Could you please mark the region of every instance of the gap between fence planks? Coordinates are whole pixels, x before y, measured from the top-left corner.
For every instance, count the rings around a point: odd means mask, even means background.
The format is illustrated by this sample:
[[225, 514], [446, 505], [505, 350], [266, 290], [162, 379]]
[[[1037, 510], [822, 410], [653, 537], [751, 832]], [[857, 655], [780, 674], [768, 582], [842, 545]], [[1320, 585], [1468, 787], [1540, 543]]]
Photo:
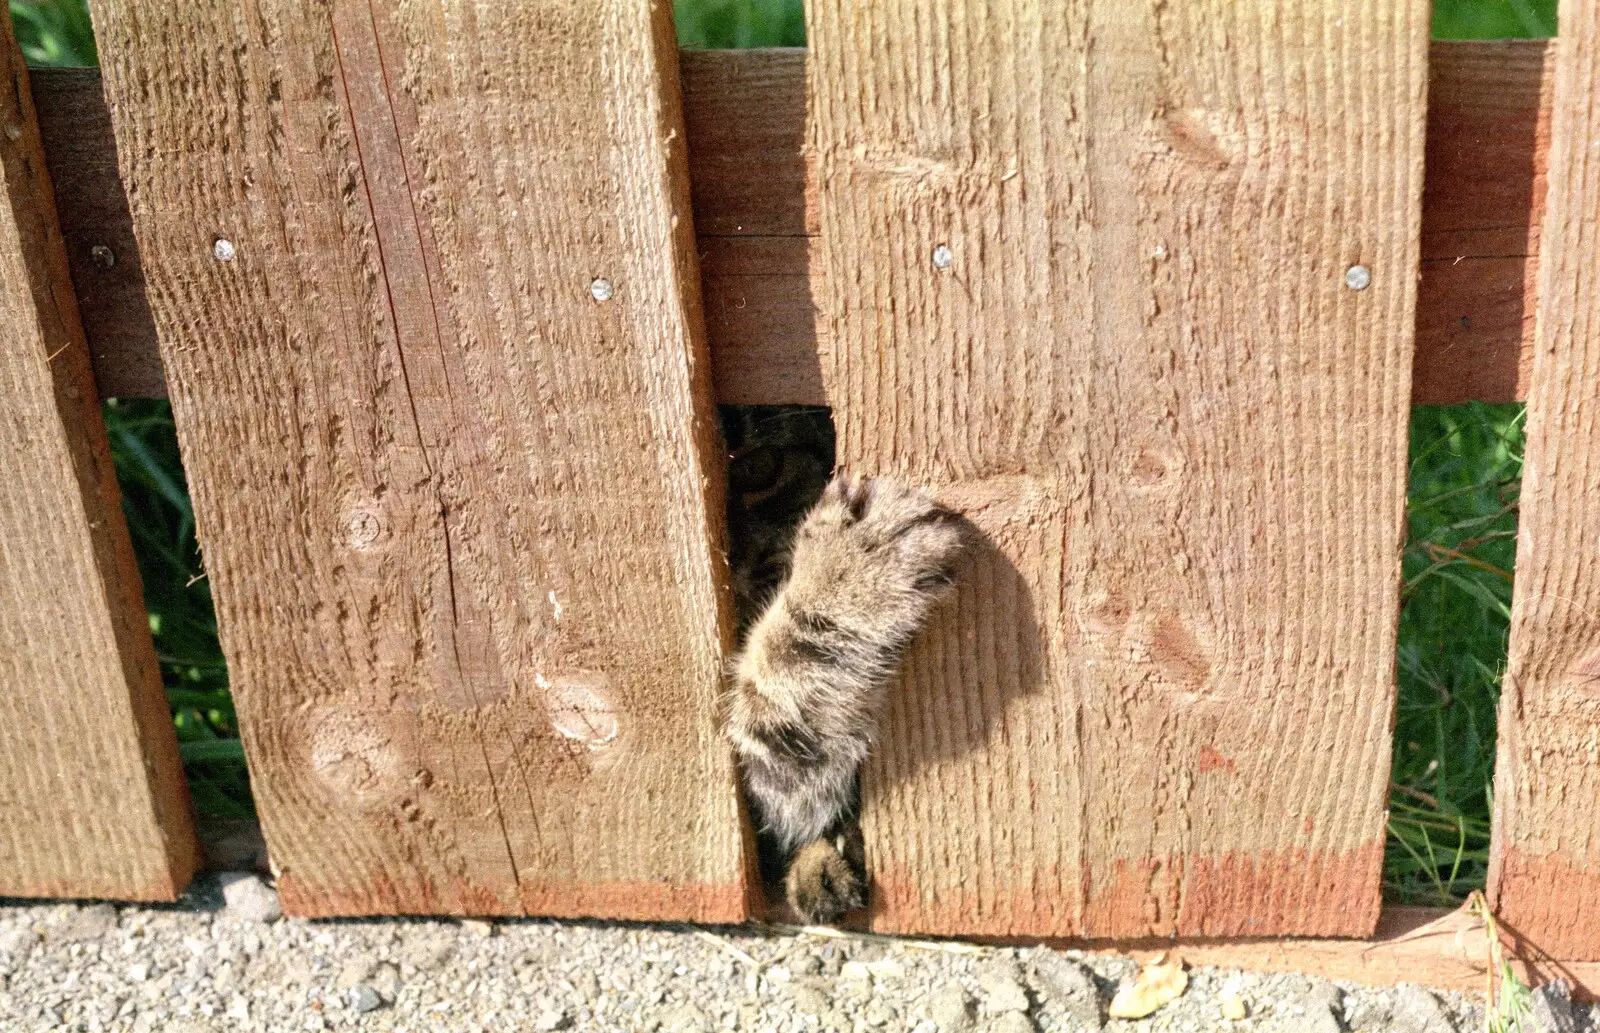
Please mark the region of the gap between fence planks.
[[414, 5], [392, 0], [262, 0], [241, 20], [228, 0], [99, 0], [93, 5], [113, 123], [260, 814], [286, 909], [301, 916], [388, 913], [548, 914], [727, 922], [747, 916], [748, 871], [731, 761], [712, 705], [732, 632], [713, 451], [714, 417], [701, 324], [670, 6], [615, 0], [489, 5]]
[[[1518, 400], [1525, 395], [1531, 347], [1553, 49], [1543, 40], [1494, 42], [1441, 41], [1432, 43], [1420, 285], [1412, 401], [1417, 404]], [[804, 50], [684, 51], [681, 56], [691, 178], [716, 395], [721, 403], [824, 403], [808, 271], [809, 246], [802, 142], [804, 113]], [[166, 392], [122, 191], [98, 74], [95, 70], [39, 70], [34, 74], [41, 124], [97, 376], [105, 396], [154, 397]], [[108, 246], [116, 262], [107, 270], [92, 249]]]
[[1529, 399], [1509, 657], [1500, 710], [1490, 895], [1507, 927], [1559, 957], [1600, 961], [1600, 766], [1600, 487], [1600, 212], [1600, 4], [1571, 2], [1561, 4], [1559, 57], [1556, 69], [1535, 351]]
[[0, 27], [0, 313], [0, 579], [0, 895], [170, 900], [183, 890], [199, 859], [186, 789], [79, 319], [21, 54], [8, 24]]

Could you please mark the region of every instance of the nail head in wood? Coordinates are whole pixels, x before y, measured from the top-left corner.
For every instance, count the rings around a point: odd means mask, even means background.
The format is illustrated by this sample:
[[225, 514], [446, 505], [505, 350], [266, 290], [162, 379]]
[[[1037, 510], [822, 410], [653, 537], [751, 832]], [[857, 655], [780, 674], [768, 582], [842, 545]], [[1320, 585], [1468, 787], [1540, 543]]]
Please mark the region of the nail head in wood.
[[117, 258], [113, 248], [103, 244], [92, 245], [89, 251], [89, 257], [94, 267], [101, 271], [110, 271], [116, 264]]
[[232, 262], [236, 256], [236, 249], [234, 244], [226, 238], [217, 238], [213, 245], [213, 254], [216, 260], [223, 262]]
[[1365, 289], [1370, 285], [1372, 277], [1369, 269], [1363, 265], [1355, 265], [1346, 270], [1344, 280], [1345, 284], [1350, 290], [1360, 291]]
[[936, 269], [943, 270], [949, 269], [953, 263], [953, 253], [948, 245], [940, 244], [932, 251], [932, 262]]
[[595, 278], [590, 285], [590, 294], [596, 302], [605, 302], [611, 300], [616, 290], [610, 280], [603, 278]]

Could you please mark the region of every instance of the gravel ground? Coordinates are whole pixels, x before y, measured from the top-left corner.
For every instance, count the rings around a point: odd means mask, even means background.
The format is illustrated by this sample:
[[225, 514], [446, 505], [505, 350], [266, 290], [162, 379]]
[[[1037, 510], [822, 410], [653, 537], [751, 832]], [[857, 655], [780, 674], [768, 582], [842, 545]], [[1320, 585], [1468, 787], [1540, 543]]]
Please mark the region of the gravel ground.
[[[227, 887], [206, 878], [176, 907], [4, 903], [0, 908], [0, 1030], [183, 1032], [356, 1030], [498, 1033], [502, 1031], [599, 1030], [711, 1033], [722, 1030], [960, 1033], [1210, 1031], [1461, 1033], [1482, 1028], [1482, 1005], [1465, 995], [1432, 994], [1417, 987], [1374, 989], [1304, 977], [1194, 968], [1187, 992], [1146, 1020], [1106, 1020], [1110, 996], [1137, 974], [1134, 962], [1117, 956], [944, 944], [936, 948], [880, 938], [798, 935], [753, 927], [695, 929], [681, 926], [528, 920], [492, 924], [433, 920], [303, 921], [276, 918], [276, 896], [254, 876], [223, 877]], [[1235, 1022], [1224, 1018], [1223, 999], [1242, 999], [1249, 1017]], [[1575, 1029], [1590, 1029], [1581, 1008]]]

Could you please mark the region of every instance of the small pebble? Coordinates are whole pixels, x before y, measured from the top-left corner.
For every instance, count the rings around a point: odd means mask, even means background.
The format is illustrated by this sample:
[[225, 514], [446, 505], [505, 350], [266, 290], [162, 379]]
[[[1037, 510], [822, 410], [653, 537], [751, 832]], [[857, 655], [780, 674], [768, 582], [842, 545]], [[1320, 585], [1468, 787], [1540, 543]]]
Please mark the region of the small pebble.
[[1390, 1008], [1390, 1018], [1394, 1033], [1456, 1033], [1454, 1024], [1433, 994], [1419, 986], [1404, 984], [1396, 988], [1393, 1002]]
[[1344, 1028], [1340, 1021], [1326, 1005], [1308, 1001], [1302, 1016], [1295, 1017], [1293, 1021], [1286, 1024], [1286, 1033], [1291, 1030], [1295, 1033], [1343, 1033]]
[[49, 939], [65, 943], [80, 943], [100, 939], [116, 927], [118, 914], [111, 905], [98, 904], [84, 907], [74, 907], [55, 925], [48, 930]]
[[362, 983], [349, 990], [348, 998], [351, 1009], [359, 1013], [367, 1013], [375, 1010], [382, 1005], [382, 1000], [376, 989]]
[[851, 961], [844, 964], [841, 968], [839, 974], [842, 979], [857, 981], [870, 981], [872, 977], [871, 969], [862, 961]]
[[955, 983], [946, 983], [935, 990], [929, 1001], [929, 1014], [942, 1033], [957, 1033], [971, 1028], [973, 1024], [973, 1003], [967, 992]]
[[787, 990], [788, 997], [802, 1014], [819, 1015], [828, 1010], [830, 1003], [828, 996], [810, 982], [798, 982], [789, 986]]
[[988, 1033], [1036, 1033], [1037, 1028], [1031, 1018], [1024, 1013], [1012, 1011], [1001, 1015], [988, 1026]]
[[1532, 990], [1529, 1011], [1523, 1024], [1528, 1033], [1577, 1033], [1579, 1028], [1574, 1015], [1570, 984], [1563, 980], [1556, 980]]
[[340, 969], [334, 985], [337, 989], [347, 990], [367, 981], [375, 969], [375, 964], [372, 958], [365, 956], [361, 956], [346, 962]]
[[399, 994], [402, 983], [400, 973], [397, 967], [391, 964], [384, 964], [377, 967], [370, 979], [370, 984], [387, 1003], [393, 1003]]
[[550, 1009], [541, 1012], [535, 1020], [533, 1028], [540, 1033], [549, 1033], [567, 1028], [571, 1023], [570, 1017], [563, 1011], [555, 1009]]
[[1078, 1025], [1089, 1030], [1098, 1030], [1103, 1026], [1104, 1012], [1100, 992], [1090, 971], [1080, 962], [1047, 948], [1038, 948], [1029, 957], [1029, 980], [1038, 996], [1074, 1019]]
[[281, 904], [277, 892], [266, 885], [257, 874], [246, 872], [223, 873], [218, 879], [226, 905], [227, 917], [243, 922], [268, 923], [276, 921], [282, 916]]
[[989, 987], [984, 999], [984, 1008], [991, 1013], [1016, 1012], [1026, 1013], [1030, 1007], [1030, 1002], [1026, 991], [1020, 983], [1011, 982], [1007, 983], [997, 983]]

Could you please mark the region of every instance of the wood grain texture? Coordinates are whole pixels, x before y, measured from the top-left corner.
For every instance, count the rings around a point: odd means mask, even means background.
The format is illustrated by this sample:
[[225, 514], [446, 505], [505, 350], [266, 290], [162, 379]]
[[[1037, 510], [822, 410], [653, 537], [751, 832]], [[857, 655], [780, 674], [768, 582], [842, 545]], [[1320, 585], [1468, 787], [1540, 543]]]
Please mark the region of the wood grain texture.
[[[732, 922], [746, 915], [746, 863], [730, 756], [715, 727], [713, 704], [730, 635], [711, 411], [669, 8], [616, 0], [495, 5], [309, 0], [110, 0], [93, 5], [111, 111], [260, 812], [286, 909], [298, 915], [405, 913], [549, 914]], [[604, 277], [616, 293], [597, 302], [590, 282]], [[234, 245], [232, 262], [213, 257], [217, 238]]]
[[1419, 291], [1413, 403], [1453, 404], [1470, 400], [1509, 402], [1525, 398], [1531, 366], [1540, 232], [1543, 214], [1555, 48], [1547, 40], [1437, 43], [1432, 47], [1422, 241], [1422, 278]]
[[1592, 919], [1600, 907], [1600, 648], [1600, 583], [1593, 579], [1600, 533], [1600, 275], [1595, 259], [1600, 238], [1600, 6], [1568, 2], [1561, 7], [1546, 208], [1539, 275], [1541, 288], [1528, 414], [1509, 658], [1500, 709], [1490, 889], [1502, 920], [1541, 950], [1565, 959], [1600, 960], [1600, 929]]
[[7, 23], [0, 29], [0, 406], [0, 588], [0, 896], [54, 896], [170, 901], [183, 890], [199, 859], [187, 794], [89, 364], [21, 53]]
[[[954, 599], [908, 658], [863, 788], [874, 927], [892, 932], [1099, 935], [1370, 934], [1379, 912], [1421, 190], [1429, 5], [1423, 0], [1300, 3], [912, 0], [872, 6], [825, 0], [807, 6], [819, 237], [813, 253], [823, 357], [842, 463], [929, 484], [989, 538]], [[1347, 290], [1343, 275], [1357, 261], [1374, 270], [1368, 290]], [[941, 244], [953, 253], [948, 270], [931, 261]]]
[[[1423, 213], [1423, 278], [1418, 301], [1413, 403], [1421, 404], [1519, 400], [1525, 396], [1537, 295], [1535, 275], [1552, 68], [1546, 40], [1498, 42], [1438, 41], [1432, 44], [1428, 146]], [[809, 274], [811, 202], [805, 193], [803, 51], [683, 51], [682, 78], [714, 390], [719, 401], [736, 404], [825, 403]], [[102, 390], [134, 397], [164, 395], [154, 330], [119, 256], [116, 276], [77, 272], [97, 241], [132, 238], [124, 214], [116, 221], [121, 190], [98, 172], [115, 161], [109, 134], [100, 128], [98, 73], [86, 69], [38, 72], [36, 82], [51, 168], [66, 178], [58, 193]]]

